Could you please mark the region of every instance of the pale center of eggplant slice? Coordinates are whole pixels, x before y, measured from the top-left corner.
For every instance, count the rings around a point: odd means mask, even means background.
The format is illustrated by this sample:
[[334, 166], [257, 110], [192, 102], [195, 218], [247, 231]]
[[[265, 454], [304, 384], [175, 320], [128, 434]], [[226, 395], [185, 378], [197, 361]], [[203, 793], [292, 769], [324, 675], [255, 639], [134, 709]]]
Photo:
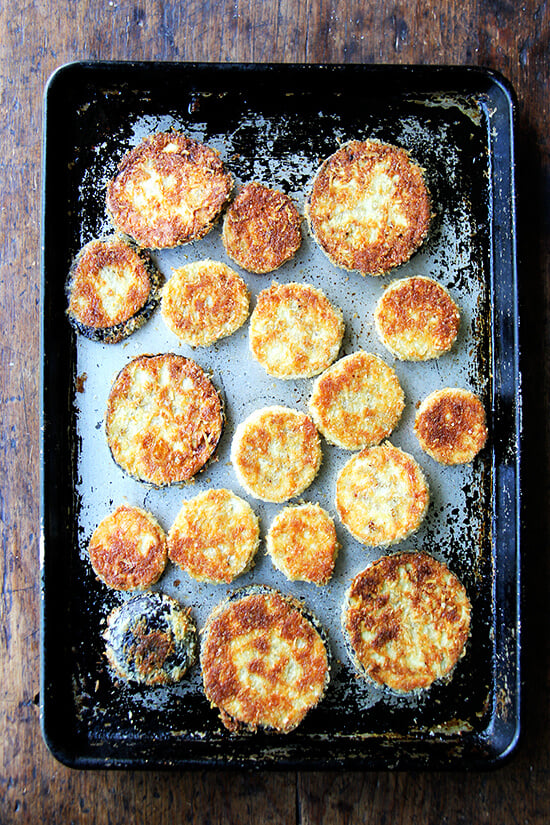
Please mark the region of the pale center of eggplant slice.
[[127, 297], [135, 282], [135, 271], [131, 268], [108, 265], [100, 269], [97, 276], [98, 295], [100, 299], [103, 311], [107, 317], [115, 317], [121, 308], [126, 303]]
[[[388, 175], [383, 164], [376, 164], [365, 189], [361, 189], [355, 179], [345, 183], [333, 179], [332, 185], [339, 193], [340, 204], [336, 204], [326, 225], [337, 231], [344, 227], [348, 236], [360, 235], [359, 240], [365, 241], [365, 231], [368, 230], [368, 243], [374, 244], [387, 225], [407, 227], [407, 220], [401, 209], [400, 201], [394, 197], [398, 180]], [[344, 205], [342, 193], [347, 194]]]

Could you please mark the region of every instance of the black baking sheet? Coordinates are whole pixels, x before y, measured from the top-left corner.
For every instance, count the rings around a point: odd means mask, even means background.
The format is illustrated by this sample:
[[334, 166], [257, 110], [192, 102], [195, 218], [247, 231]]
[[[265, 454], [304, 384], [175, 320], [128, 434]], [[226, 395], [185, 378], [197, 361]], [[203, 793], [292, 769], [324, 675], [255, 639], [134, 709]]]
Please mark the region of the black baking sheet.
[[[90, 62], [65, 65], [50, 80], [45, 95], [42, 321], [42, 723], [45, 740], [59, 760], [77, 767], [172, 767], [219, 766], [329, 768], [477, 768], [498, 764], [513, 751], [519, 735], [519, 501], [520, 395], [515, 246], [513, 93], [502, 77], [480, 69], [447, 67], [247, 65]], [[327, 263], [304, 227], [304, 247], [273, 278], [314, 282], [342, 305], [346, 323], [344, 354], [360, 347], [377, 352], [395, 367], [406, 391], [408, 411], [391, 441], [413, 452], [429, 476], [433, 500], [424, 526], [401, 550], [422, 547], [447, 563], [464, 582], [473, 606], [472, 634], [466, 651], [451, 680], [420, 694], [401, 698], [358, 681], [342, 647], [338, 626], [342, 594], [353, 575], [386, 550], [367, 553], [337, 525], [342, 545], [333, 583], [322, 589], [288, 582], [274, 572], [264, 554], [241, 583], [270, 583], [305, 600], [328, 628], [334, 663], [327, 697], [292, 734], [229, 734], [203, 695], [198, 667], [181, 689], [143, 689], [119, 684], [106, 667], [101, 636], [108, 611], [127, 596], [109, 590], [94, 578], [85, 552], [92, 528], [122, 497], [158, 512], [167, 529], [182, 500], [209, 483], [230, 484], [243, 495], [226, 462], [233, 428], [260, 396], [306, 409], [310, 382], [265, 383], [255, 365], [245, 361], [246, 337], [238, 335], [211, 350], [188, 352], [170, 341], [157, 316], [124, 344], [104, 345], [77, 339], [65, 319], [65, 282], [70, 263], [80, 246], [108, 230], [103, 187], [125, 151], [147, 133], [176, 127], [219, 148], [238, 185], [254, 178], [288, 191], [301, 209], [314, 169], [346, 139], [372, 137], [402, 145], [425, 167], [436, 213], [428, 241], [412, 260], [382, 280], [345, 272]], [[116, 369], [140, 352], [165, 351], [171, 346], [209, 368], [224, 394], [229, 419], [211, 479], [202, 474], [194, 490], [159, 491], [125, 478], [113, 462], [104, 462], [103, 399]], [[449, 287], [464, 314], [457, 352], [425, 367], [396, 363], [375, 339], [371, 310], [386, 281], [411, 274], [429, 274]], [[441, 470], [415, 446], [410, 434], [415, 404], [430, 390], [454, 380], [479, 392], [488, 412], [490, 443], [470, 467]], [[170, 571], [157, 586], [189, 604], [200, 628], [209, 607], [224, 597], [229, 588], [195, 587], [185, 573]], [[171, 267], [202, 257], [223, 256], [217, 226], [205, 240], [159, 256], [158, 262], [168, 277]], [[324, 446], [324, 470], [307, 494], [335, 513], [328, 480], [350, 455]], [[254, 296], [273, 279], [243, 274]], [[260, 512], [263, 531], [275, 510], [265, 506]]]

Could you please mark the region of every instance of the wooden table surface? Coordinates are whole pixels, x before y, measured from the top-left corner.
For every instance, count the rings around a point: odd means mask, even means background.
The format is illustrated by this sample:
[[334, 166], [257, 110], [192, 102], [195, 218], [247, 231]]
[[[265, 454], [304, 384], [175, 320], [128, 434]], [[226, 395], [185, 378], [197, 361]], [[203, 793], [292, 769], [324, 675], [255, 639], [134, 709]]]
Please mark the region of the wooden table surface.
[[[0, 172], [1, 371], [0, 518], [2, 540], [0, 622], [0, 824], [129, 823], [332, 823], [465, 823], [532, 825], [550, 822], [548, 718], [549, 635], [548, 372], [545, 354], [550, 283], [550, 112], [549, 81], [550, 7], [547, 0], [411, 0], [407, 4], [388, 0], [76, 0], [3, 0], [0, 9], [0, 98], [2, 102]], [[84, 58], [274, 62], [437, 63], [481, 65], [501, 71], [514, 84], [519, 98], [518, 165], [524, 392], [524, 648], [523, 735], [519, 749], [508, 764], [489, 774], [374, 772], [185, 773], [73, 771], [56, 762], [42, 742], [39, 726], [39, 326], [41, 109], [43, 89], [50, 72], [63, 63]]]

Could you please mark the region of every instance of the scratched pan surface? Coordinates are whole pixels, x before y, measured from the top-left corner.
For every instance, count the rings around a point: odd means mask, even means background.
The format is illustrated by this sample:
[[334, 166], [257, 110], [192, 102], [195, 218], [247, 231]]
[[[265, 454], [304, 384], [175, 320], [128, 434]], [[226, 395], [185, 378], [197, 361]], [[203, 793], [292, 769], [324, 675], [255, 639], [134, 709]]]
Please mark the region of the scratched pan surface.
[[[501, 77], [475, 69], [360, 66], [305, 66], [83, 63], [65, 66], [52, 77], [46, 93], [44, 143], [42, 483], [42, 726], [47, 743], [59, 760], [78, 767], [167, 767], [220, 766], [392, 768], [400, 767], [469, 768], [498, 764], [513, 750], [519, 733], [519, 558], [518, 516], [520, 409], [518, 365], [513, 162], [513, 95]], [[118, 683], [106, 667], [102, 638], [107, 613], [129, 596], [111, 591], [95, 579], [88, 560], [86, 545], [96, 524], [123, 500], [150, 509], [168, 530], [182, 502], [206, 487], [228, 487], [248, 500], [260, 517], [263, 536], [279, 506], [254, 501], [240, 488], [228, 459], [235, 425], [258, 406], [278, 402], [306, 411], [312, 381], [275, 381], [248, 354], [247, 326], [212, 347], [193, 350], [179, 343], [156, 312], [144, 328], [119, 345], [103, 345], [76, 337], [66, 322], [64, 284], [72, 258], [84, 243], [111, 230], [104, 203], [105, 185], [124, 153], [147, 134], [174, 127], [218, 149], [239, 185], [253, 179], [288, 191], [301, 211], [317, 163], [348, 139], [373, 137], [404, 146], [425, 169], [436, 213], [428, 240], [411, 261], [384, 278], [364, 278], [331, 265], [306, 230], [301, 251], [271, 277], [242, 273], [254, 298], [271, 280], [308, 282], [320, 287], [343, 310], [346, 326], [343, 355], [361, 348], [378, 354], [395, 367], [406, 394], [406, 411], [390, 440], [417, 457], [429, 481], [432, 500], [422, 529], [393, 550], [424, 549], [446, 562], [465, 584], [473, 606], [472, 632], [466, 653], [449, 681], [420, 694], [399, 697], [356, 678], [345, 649], [340, 626], [342, 600], [353, 575], [387, 551], [364, 548], [347, 534], [334, 511], [334, 481], [349, 454], [323, 442], [323, 470], [301, 498], [318, 502], [335, 517], [341, 548], [333, 580], [325, 587], [289, 582], [272, 566], [262, 543], [255, 567], [230, 587], [199, 584], [171, 565], [155, 588], [187, 604], [200, 629], [211, 609], [233, 589], [253, 583], [267, 584], [303, 599], [327, 630], [332, 656], [332, 680], [325, 699], [291, 735], [231, 735], [204, 697], [198, 664], [179, 687], [146, 689]], [[227, 423], [216, 457], [192, 484], [159, 490], [129, 478], [111, 461], [102, 421], [110, 385], [117, 371], [137, 354], [173, 351], [193, 358], [211, 374], [224, 399]], [[462, 311], [461, 331], [453, 350], [437, 361], [418, 364], [395, 361], [376, 338], [372, 312], [386, 282], [413, 274], [432, 275], [449, 289]], [[432, 390], [443, 385], [467, 386], [481, 395], [488, 413], [491, 440], [471, 466], [442, 468], [422, 453], [412, 432], [416, 404]], [[154, 255], [166, 278], [174, 267], [207, 257], [227, 261], [217, 226], [201, 241]]]

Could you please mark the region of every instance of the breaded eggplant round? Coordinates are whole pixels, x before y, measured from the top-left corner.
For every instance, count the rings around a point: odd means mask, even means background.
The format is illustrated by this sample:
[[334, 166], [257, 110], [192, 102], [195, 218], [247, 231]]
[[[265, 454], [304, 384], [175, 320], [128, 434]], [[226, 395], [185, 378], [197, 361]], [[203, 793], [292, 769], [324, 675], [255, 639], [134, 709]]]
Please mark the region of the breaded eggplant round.
[[80, 250], [71, 267], [67, 284], [68, 307], [66, 312], [73, 328], [88, 339], [105, 343], [116, 343], [127, 337], [142, 326], [148, 320], [158, 303], [163, 279], [147, 252], [138, 248], [132, 242], [116, 236], [91, 241]]
[[120, 371], [114, 382], [109, 395], [106, 416], [106, 437], [114, 460], [124, 470], [137, 479], [160, 487], [189, 480], [202, 468], [215, 451], [222, 432], [223, 418], [221, 400], [214, 386], [203, 370], [191, 359], [169, 353], [157, 355], [143, 355], [132, 360]]
[[196, 628], [188, 610], [171, 597], [157, 592], [147, 591], [131, 598], [114, 609], [108, 616], [106, 629], [103, 635], [106, 643], [105, 654], [117, 676], [127, 681], [149, 686], [171, 685], [178, 683], [196, 660], [197, 646]]
[[248, 317], [249, 311], [249, 291], [244, 281], [237, 273], [224, 263], [210, 260], [201, 260], [173, 270], [173, 274], [162, 289], [161, 312], [163, 319], [170, 330], [183, 342], [191, 346], [207, 346], [222, 338], [229, 336], [242, 326]]
[[167, 544], [164, 530], [152, 514], [138, 507], [126, 505], [121, 505], [101, 521], [92, 535], [88, 548], [92, 568], [101, 581], [113, 589], [121, 590], [144, 589], [157, 582], [164, 571], [167, 560]]
[[338, 360], [315, 380], [309, 405], [309, 410], [318, 429], [329, 442], [344, 449], [355, 450], [378, 444], [392, 432], [399, 420], [404, 408], [404, 394], [395, 371], [376, 355], [360, 351]]
[[251, 182], [244, 186], [225, 212], [222, 235], [222, 240], [228, 256], [245, 270], [258, 274], [265, 274], [273, 271], [292, 258], [301, 245], [301, 219], [296, 207], [289, 196], [281, 191], [270, 188], [257, 182]]
[[307, 378], [316, 375], [326, 368], [337, 358], [344, 332], [343, 316], [340, 309], [332, 305], [322, 291], [310, 285], [294, 283], [284, 284], [275, 283], [260, 292], [250, 319], [249, 339], [251, 352], [269, 375], [283, 379]]
[[233, 183], [231, 174], [227, 171], [217, 151], [178, 132], [154, 133], [124, 155], [115, 177], [107, 185], [107, 209], [117, 230], [133, 238], [139, 246], [158, 249], [174, 247], [203, 237], [212, 227], [229, 197]]
[[402, 360], [421, 361], [436, 358], [451, 349], [459, 331], [460, 315], [457, 305], [443, 286], [432, 279], [425, 277], [417, 276], [394, 281], [388, 286], [379, 300], [374, 312], [375, 326], [382, 342], [394, 356]]
[[315, 621], [301, 603], [269, 588], [255, 587], [244, 591], [239, 591], [213, 611], [204, 628], [200, 657], [205, 693], [212, 706], [218, 709], [223, 723], [232, 732], [265, 730], [286, 733], [298, 727], [308, 712], [322, 700], [329, 681], [329, 661], [327, 647]]
[[481, 401], [473, 392], [460, 388], [443, 388], [428, 395], [419, 406], [415, 419], [414, 431], [423, 450], [435, 460], [445, 465], [453, 465], [471, 462], [486, 443], [488, 434], [485, 411]]
[[360, 674], [397, 692], [409, 692], [427, 688], [435, 681], [449, 675], [464, 652], [470, 629], [471, 606], [464, 586], [446, 566], [423, 551], [390, 555], [376, 561], [355, 577], [346, 596], [343, 613], [343, 628], [352, 660]]
[[336, 504], [342, 522], [353, 536], [362, 543], [369, 546], [388, 546], [406, 538], [418, 529], [426, 513], [429, 502], [429, 489], [421, 468], [413, 457], [386, 441], [380, 445], [365, 449], [351, 458], [339, 473], [337, 480]]
[[278, 569], [291, 581], [303, 581], [321, 585], [327, 584], [332, 576], [339, 545], [333, 520], [326, 511], [317, 504], [307, 503], [298, 505], [287, 506], [276, 515], [266, 536], [266, 547], [274, 565]]
[[267, 502], [280, 503], [300, 494], [312, 483], [320, 467], [322, 458], [319, 435], [311, 418], [300, 411], [277, 405], [256, 410], [237, 426], [232, 442], [231, 459], [237, 477], [242, 486], [254, 497]]
[[337, 266], [371, 275], [382, 275], [408, 260], [427, 236], [431, 215], [430, 199], [422, 168], [414, 162], [403, 148], [373, 140], [351, 140], [324, 161], [315, 177], [307, 206], [307, 216], [314, 237], [331, 261]]
[[259, 544], [259, 520], [248, 503], [227, 489], [210, 489], [183, 503], [168, 534], [169, 559], [196, 580], [214, 583], [229, 583], [251, 567]]

